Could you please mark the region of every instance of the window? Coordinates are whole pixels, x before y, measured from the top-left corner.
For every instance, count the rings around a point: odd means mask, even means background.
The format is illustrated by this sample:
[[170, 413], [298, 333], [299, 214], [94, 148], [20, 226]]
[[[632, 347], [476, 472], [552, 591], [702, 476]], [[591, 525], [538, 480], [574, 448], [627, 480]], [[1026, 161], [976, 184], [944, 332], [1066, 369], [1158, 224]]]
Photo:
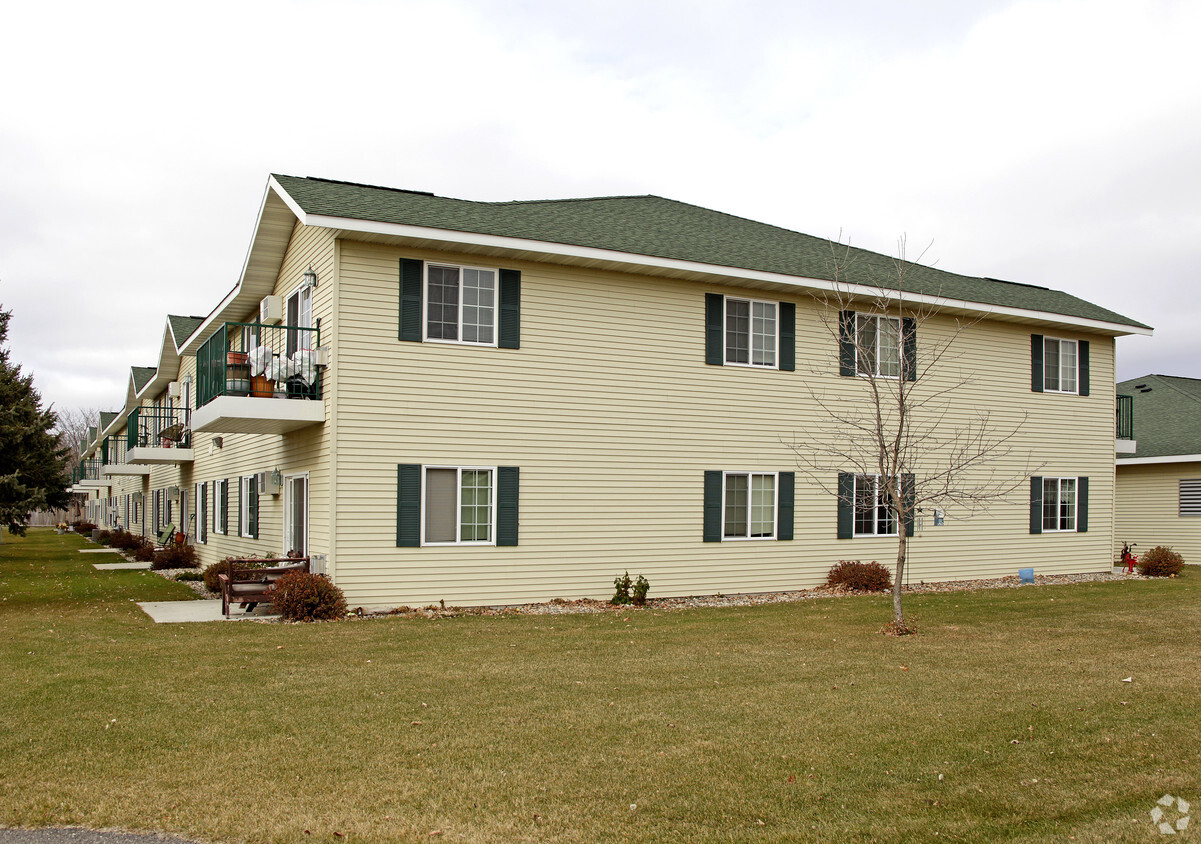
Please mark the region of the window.
[[486, 345], [496, 345], [497, 292], [496, 271], [487, 269], [429, 264], [426, 268], [426, 339]]
[[769, 367], [776, 367], [777, 331], [777, 307], [775, 303], [731, 298], [727, 297], [725, 301], [725, 363]]
[[1078, 393], [1077, 378], [1077, 368], [1078, 358], [1076, 341], [1045, 337], [1044, 341], [1043, 360], [1043, 389], [1047, 392], [1058, 392], [1074, 394]]
[[1201, 479], [1181, 479], [1179, 483], [1179, 516], [1201, 516]]
[[423, 544], [439, 544], [492, 543], [495, 506], [493, 491], [493, 470], [489, 468], [425, 467], [422, 500], [424, 504], [423, 527]]
[[857, 359], [857, 374], [899, 379], [901, 371], [901, 323], [899, 318], [857, 314], [855, 326], [856, 335], [855, 340]]
[[1076, 478], [1048, 478], [1044, 477], [1042, 481], [1043, 486], [1042, 507], [1042, 532], [1067, 531], [1075, 531], [1077, 522]]
[[227, 526], [228, 480], [223, 479], [213, 482], [213, 529], [214, 533], [225, 534]]
[[895, 513], [890, 504], [879, 475], [857, 474], [854, 478], [854, 536], [874, 535], [889, 536], [897, 536], [897, 522]]
[[208, 483], [196, 483], [195, 498], [197, 505], [196, 522], [197, 526], [196, 537], [197, 544], [207, 544], [208, 520]]
[[295, 329], [307, 329], [312, 327], [312, 287], [305, 283], [286, 299], [286, 323], [288, 327], [286, 343], [286, 352], [290, 356], [298, 350], [310, 348], [312, 344], [310, 331], [299, 331]]
[[292, 553], [302, 556], [309, 556], [308, 537], [309, 491], [308, 474], [283, 477], [283, 538], [285, 555]]
[[238, 523], [241, 536], [247, 538], [257, 538], [257, 477], [252, 475], [239, 478], [239, 516]]
[[776, 515], [776, 475], [772, 473], [724, 473], [723, 521], [723, 539], [771, 539], [775, 537]]

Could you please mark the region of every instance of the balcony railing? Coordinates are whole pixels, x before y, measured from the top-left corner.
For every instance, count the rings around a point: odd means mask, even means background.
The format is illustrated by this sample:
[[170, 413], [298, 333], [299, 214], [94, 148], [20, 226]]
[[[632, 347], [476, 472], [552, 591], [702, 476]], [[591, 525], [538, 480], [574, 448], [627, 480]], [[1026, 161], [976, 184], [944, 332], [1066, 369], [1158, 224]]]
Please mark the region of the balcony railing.
[[126, 460], [127, 436], [113, 435], [102, 440], [100, 452], [102, 465], [117, 465], [124, 464]]
[[1133, 415], [1133, 396], [1118, 394], [1116, 405], [1116, 439], [1134, 440]]
[[81, 460], [73, 471], [72, 477], [73, 483], [78, 483], [86, 481], [99, 481], [101, 477], [101, 468], [102, 464], [100, 458], [94, 457]]
[[319, 365], [319, 329], [249, 323], [224, 323], [197, 351], [197, 408], [203, 407], [220, 396], [234, 396], [285, 399], [319, 400], [322, 396], [322, 369]]
[[188, 425], [190, 412], [185, 408], [140, 407], [134, 409], [128, 417], [126, 445], [128, 449], [141, 448], [191, 448], [191, 432]]

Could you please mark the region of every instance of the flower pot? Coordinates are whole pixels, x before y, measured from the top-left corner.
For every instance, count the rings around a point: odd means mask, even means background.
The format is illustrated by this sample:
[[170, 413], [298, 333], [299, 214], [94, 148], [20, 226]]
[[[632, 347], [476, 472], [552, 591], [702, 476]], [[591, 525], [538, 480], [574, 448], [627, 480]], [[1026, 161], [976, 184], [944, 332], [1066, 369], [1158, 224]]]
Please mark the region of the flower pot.
[[273, 380], [263, 375], [251, 377], [250, 392], [251, 396], [271, 398], [274, 396], [274, 384]]
[[244, 352], [227, 352], [227, 365], [233, 366], [248, 365], [248, 354]]

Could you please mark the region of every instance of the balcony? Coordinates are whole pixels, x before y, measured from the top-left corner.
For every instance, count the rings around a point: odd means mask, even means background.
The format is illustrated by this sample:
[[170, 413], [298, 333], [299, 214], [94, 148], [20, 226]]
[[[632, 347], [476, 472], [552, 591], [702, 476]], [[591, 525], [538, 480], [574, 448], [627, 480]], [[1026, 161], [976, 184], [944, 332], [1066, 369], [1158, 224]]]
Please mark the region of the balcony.
[[1134, 439], [1133, 422], [1133, 396], [1118, 394], [1116, 398], [1116, 444], [1115, 451], [1119, 454], [1133, 454], [1136, 450], [1136, 443]]
[[72, 491], [86, 491], [110, 487], [110, 482], [104, 479], [101, 472], [102, 464], [100, 457], [94, 457], [82, 460], [73, 471], [72, 478], [73, 484]]
[[130, 464], [127, 459], [127, 447], [128, 437], [124, 434], [110, 436], [104, 439], [101, 444], [101, 474], [108, 476], [147, 476], [150, 472], [149, 466]]
[[192, 415], [193, 432], [280, 434], [326, 421], [321, 385], [328, 351], [320, 347], [319, 329], [259, 324], [224, 323], [197, 351], [197, 408]]
[[189, 411], [185, 408], [139, 407], [130, 412], [127, 423], [126, 462], [135, 466], [166, 465], [189, 463], [195, 460], [188, 423]]

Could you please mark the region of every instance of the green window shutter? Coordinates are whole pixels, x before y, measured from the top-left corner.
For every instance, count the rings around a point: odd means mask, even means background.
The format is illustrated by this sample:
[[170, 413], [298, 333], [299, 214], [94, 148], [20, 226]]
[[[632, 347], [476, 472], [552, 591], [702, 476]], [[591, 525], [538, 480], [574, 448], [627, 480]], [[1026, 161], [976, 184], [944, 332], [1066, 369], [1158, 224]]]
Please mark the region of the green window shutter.
[[719, 366], [724, 365], [724, 298], [721, 294], [711, 293], [705, 293], [706, 315], [706, 364]]
[[520, 312], [521, 290], [521, 271], [502, 268], [499, 272], [499, 320], [498, 343], [499, 348], [520, 349]]
[[202, 544], [207, 543], [208, 513], [208, 492], [207, 483], [202, 483], [199, 503], [199, 540]]
[[779, 369], [783, 371], [795, 371], [795, 355], [796, 307], [794, 303], [780, 302], [779, 309], [780, 343], [779, 358]]
[[777, 539], [778, 540], [794, 540], [794, 498], [795, 472], [779, 472], [778, 477]]
[[415, 259], [400, 259], [399, 286], [399, 320], [398, 339], [402, 341], [422, 342], [422, 306], [423, 262]]
[[1077, 477], [1077, 532], [1087, 532], [1088, 528], [1088, 477]]
[[837, 519], [837, 539], [848, 539], [853, 538], [854, 532], [854, 475], [850, 473], [839, 472], [838, 476]]
[[243, 531], [242, 516], [242, 500], [245, 493], [244, 489], [243, 478], [238, 476], [237, 504], [236, 529], [236, 535], [241, 536]]
[[519, 530], [519, 467], [503, 467], [497, 467], [497, 546], [517, 546]]
[[704, 542], [720, 542], [722, 537], [722, 490], [723, 472], [706, 470], [704, 474], [703, 538]]
[[248, 494], [248, 532], [251, 537], [257, 539], [259, 534], [258, 517], [259, 497], [257, 483], [257, 477], [252, 475], [249, 479], [247, 488]]
[[840, 376], [856, 376], [857, 356], [855, 342], [855, 312], [848, 310], [839, 311], [839, 362]]
[[915, 515], [914, 511], [915, 495], [915, 475], [906, 473], [901, 475], [901, 489], [904, 509], [906, 510], [905, 529], [905, 533], [908, 538], [914, 536], [914, 525]]
[[917, 330], [916, 319], [907, 317], [901, 319], [902, 345], [902, 373], [904, 380], [914, 382], [917, 376], [917, 347], [916, 336]]
[[1088, 396], [1090, 393], [1090, 368], [1089, 341], [1079, 341], [1078, 346], [1078, 393], [1082, 396]]
[[1032, 476], [1030, 486], [1030, 534], [1042, 534], [1042, 514], [1043, 478], [1039, 476]]
[[421, 475], [421, 466], [417, 464], [399, 464], [397, 478], [397, 536], [396, 543], [398, 547], [416, 547], [420, 545]]
[[1031, 374], [1032, 392], [1044, 392], [1044, 335], [1034, 334], [1031, 337]]
[[221, 532], [228, 534], [228, 521], [229, 501], [229, 479], [224, 479], [226, 480], [222, 483], [221, 492], [222, 505], [221, 510]]

